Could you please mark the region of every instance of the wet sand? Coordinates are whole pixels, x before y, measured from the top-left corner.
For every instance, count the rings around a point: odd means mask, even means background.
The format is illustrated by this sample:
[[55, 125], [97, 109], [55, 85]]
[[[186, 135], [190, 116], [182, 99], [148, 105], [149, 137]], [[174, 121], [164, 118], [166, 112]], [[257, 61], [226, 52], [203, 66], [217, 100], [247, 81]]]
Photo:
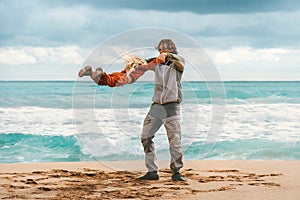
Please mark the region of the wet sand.
[[[171, 180], [172, 173], [168, 168], [166, 162], [160, 164], [164, 167], [159, 171], [160, 181], [140, 181], [135, 179], [145, 173], [145, 169], [141, 170], [139, 166], [143, 166], [143, 161], [123, 161], [102, 163], [98, 162], [51, 163], [6, 164], [0, 164], [0, 198], [3, 199], [273, 199], [298, 199], [300, 195], [300, 161], [212, 161], [205, 160], [200, 161], [185, 161], [185, 166], [181, 173], [188, 179], [186, 182], [175, 182]], [[110, 168], [114, 165], [114, 169]]]

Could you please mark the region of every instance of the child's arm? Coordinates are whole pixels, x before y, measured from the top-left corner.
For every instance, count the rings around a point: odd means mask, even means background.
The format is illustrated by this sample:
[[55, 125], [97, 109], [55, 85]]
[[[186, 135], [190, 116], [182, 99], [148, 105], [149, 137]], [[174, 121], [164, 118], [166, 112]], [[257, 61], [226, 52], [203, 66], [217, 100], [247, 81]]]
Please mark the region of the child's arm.
[[160, 56], [152, 58], [146, 59], [147, 64], [143, 65], [138, 65], [136, 69], [130, 75], [132, 81], [129, 83], [133, 83], [134, 82], [142, 76], [146, 71], [150, 70], [154, 70], [154, 69], [157, 64], [164, 63], [166, 59], [167, 55], [163, 55], [161, 54]]
[[164, 63], [168, 60], [174, 63], [175, 69], [181, 72], [185, 71], [184, 70], [184, 67], [185, 63], [183, 58], [182, 57], [172, 53], [162, 53], [157, 57], [146, 59], [146, 62], [149, 64], [146, 66], [140, 66], [140, 68], [147, 70], [152, 69], [158, 64]]
[[147, 64], [145, 65], [139, 65], [138, 68], [139, 69], [146, 71], [149, 70], [153, 70], [157, 64], [160, 64], [165, 63], [167, 58], [168, 58], [168, 54], [164, 53], [160, 54], [158, 57], [154, 57], [152, 58], [146, 59]]

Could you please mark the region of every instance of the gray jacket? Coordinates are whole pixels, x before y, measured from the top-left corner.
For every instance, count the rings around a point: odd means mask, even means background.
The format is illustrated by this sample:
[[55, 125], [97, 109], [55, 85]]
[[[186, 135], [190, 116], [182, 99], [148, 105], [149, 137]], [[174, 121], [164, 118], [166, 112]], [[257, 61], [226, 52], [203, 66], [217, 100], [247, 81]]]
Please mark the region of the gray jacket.
[[[153, 103], [163, 104], [172, 102], [176, 102], [180, 103], [182, 100], [182, 89], [181, 80], [183, 72], [177, 70], [173, 62], [168, 61], [164, 64], [159, 64], [154, 68], [155, 74], [155, 81], [154, 94], [152, 99]], [[184, 60], [181, 56], [173, 54], [171, 54], [172, 58], [178, 61], [184, 65]]]

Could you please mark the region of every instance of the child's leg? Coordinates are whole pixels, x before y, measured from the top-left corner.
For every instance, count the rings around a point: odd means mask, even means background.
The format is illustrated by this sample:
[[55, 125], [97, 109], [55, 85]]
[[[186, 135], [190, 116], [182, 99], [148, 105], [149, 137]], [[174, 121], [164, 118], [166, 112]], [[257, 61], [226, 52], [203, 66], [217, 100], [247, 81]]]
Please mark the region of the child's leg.
[[93, 73], [93, 70], [90, 76], [93, 81], [97, 84], [98, 84], [98, 83], [101, 78], [103, 73], [104, 73], [102, 69], [99, 67], [98, 68], [97, 67]]
[[107, 85], [111, 87], [115, 87], [124, 85], [125, 84], [131, 83], [131, 80], [127, 77], [126, 73], [126, 69], [125, 69], [120, 72], [114, 72], [110, 74], [108, 74], [102, 71], [103, 70], [99, 67], [94, 70], [96, 71], [92, 71], [92, 67], [88, 65], [79, 71], [78, 76], [81, 77], [86, 76], [90, 76], [93, 81], [97, 84], [100, 85]]
[[92, 73], [92, 67], [88, 65], [86, 66], [79, 71], [78, 74], [79, 77], [88, 76], [90, 76]]

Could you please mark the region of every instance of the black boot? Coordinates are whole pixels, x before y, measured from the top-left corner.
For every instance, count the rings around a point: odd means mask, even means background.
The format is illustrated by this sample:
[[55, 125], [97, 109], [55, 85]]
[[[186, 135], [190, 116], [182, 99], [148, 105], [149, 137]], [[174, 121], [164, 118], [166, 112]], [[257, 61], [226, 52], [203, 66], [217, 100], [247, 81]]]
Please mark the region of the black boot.
[[172, 180], [175, 181], [186, 181], [186, 178], [182, 176], [180, 172], [174, 172], [172, 176]]
[[157, 171], [152, 171], [154, 172], [147, 172], [145, 175], [138, 178], [136, 179], [139, 180], [159, 180], [159, 175], [158, 177]]

